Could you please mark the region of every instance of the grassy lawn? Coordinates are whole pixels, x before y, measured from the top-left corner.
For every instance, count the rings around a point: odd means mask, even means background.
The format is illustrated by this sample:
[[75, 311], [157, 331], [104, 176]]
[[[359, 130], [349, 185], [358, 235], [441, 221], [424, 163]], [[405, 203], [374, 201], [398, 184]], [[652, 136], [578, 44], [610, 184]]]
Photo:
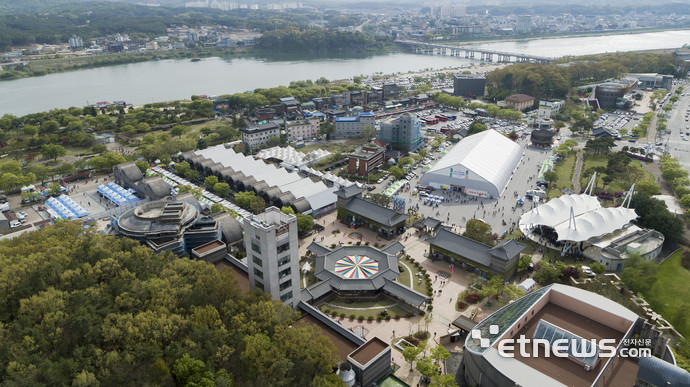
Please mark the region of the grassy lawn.
[[[329, 315], [334, 311], [339, 317], [342, 313], [348, 318], [353, 315], [357, 318], [362, 315], [366, 319], [371, 316], [375, 319], [379, 316], [382, 311], [386, 310], [391, 319], [397, 315], [404, 316], [409, 312], [397, 305], [390, 307], [374, 307], [370, 309], [362, 310], [357, 310], [349, 309], [328, 305], [323, 305], [318, 308], [325, 313], [328, 309]], [[357, 301], [351, 304], [347, 304], [349, 308], [364, 307], [360, 305], [361, 301]], [[393, 301], [388, 300], [390, 305]]]
[[561, 195], [560, 190], [566, 188], [573, 189], [572, 180], [572, 175], [576, 159], [576, 154], [574, 153], [569, 154], [563, 159], [554, 165], [554, 170], [559, 177], [555, 183], [550, 185], [550, 187], [547, 191], [548, 198], [554, 198]]
[[[399, 277], [397, 278], [397, 282], [409, 287], [422, 294], [426, 294], [427, 288], [428, 287], [427, 282], [421, 274], [422, 281], [419, 281], [418, 273], [422, 273], [421, 269], [417, 268], [410, 260], [404, 259], [399, 260], [399, 265], [403, 267], [405, 271], [401, 273]], [[408, 270], [412, 273], [412, 284], [410, 284], [410, 276]]]
[[[682, 251], [686, 249], [683, 247], [658, 267], [655, 277], [656, 281], [650, 290], [644, 294], [645, 298], [656, 312], [661, 314], [674, 325], [676, 313], [688, 313], [688, 308], [690, 308], [690, 302], [687, 298], [690, 293], [690, 271], [681, 265]], [[678, 331], [687, 337], [690, 333], [690, 320], [686, 318], [684, 326], [675, 326]]]
[[334, 297], [326, 300], [325, 302], [336, 307], [351, 308], [383, 308], [392, 305], [396, 304], [396, 301], [386, 297], [381, 297], [376, 299], [362, 300], [357, 300], [353, 302], [348, 303], [348, 299], [339, 297]]
[[[585, 188], [591, 177], [585, 177], [584, 173], [587, 169], [595, 167], [606, 167], [608, 162], [607, 155], [601, 154], [584, 154], [582, 173], [580, 180], [581, 187]], [[605, 187], [607, 192], [623, 192], [629, 189], [631, 185], [630, 181], [626, 180], [625, 176], [613, 176], [615, 179], [610, 184]], [[655, 182], [655, 179], [653, 175], [642, 167], [642, 161], [633, 159], [631, 159], [630, 166], [635, 168], [642, 172], [643, 176], [639, 181], [648, 181]], [[596, 189], [599, 189], [602, 185], [602, 180], [598, 177]]]

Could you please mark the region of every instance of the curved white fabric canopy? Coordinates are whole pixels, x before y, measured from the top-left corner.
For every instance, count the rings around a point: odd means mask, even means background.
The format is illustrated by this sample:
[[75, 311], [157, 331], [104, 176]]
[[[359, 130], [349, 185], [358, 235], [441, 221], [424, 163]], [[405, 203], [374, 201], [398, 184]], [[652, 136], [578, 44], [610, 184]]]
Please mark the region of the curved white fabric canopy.
[[528, 225], [545, 225], [553, 227], [569, 219], [571, 207], [576, 217], [585, 213], [601, 208], [601, 205], [597, 198], [586, 194], [572, 194], [570, 195], [563, 195], [533, 209], [522, 216], [519, 222], [522, 229], [522, 224]]
[[[596, 197], [583, 194], [572, 194], [553, 199], [547, 203], [536, 208], [523, 215], [519, 221], [519, 228], [526, 236], [532, 228], [541, 225], [552, 227], [556, 231], [559, 241], [572, 241], [577, 242], [586, 241], [593, 237], [597, 237], [611, 233], [622, 228], [638, 217], [633, 209], [621, 207], [613, 208], [603, 208]], [[571, 208], [574, 216], [574, 222], [570, 219]]]

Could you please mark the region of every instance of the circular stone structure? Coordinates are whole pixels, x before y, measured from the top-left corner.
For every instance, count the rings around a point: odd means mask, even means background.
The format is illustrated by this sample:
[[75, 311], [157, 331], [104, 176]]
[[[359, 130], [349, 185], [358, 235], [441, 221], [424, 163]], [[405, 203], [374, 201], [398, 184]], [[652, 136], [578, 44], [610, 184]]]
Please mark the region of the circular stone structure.
[[335, 262], [335, 272], [344, 278], [349, 279], [366, 279], [375, 274], [378, 273], [378, 262], [367, 256], [361, 255], [349, 255]]

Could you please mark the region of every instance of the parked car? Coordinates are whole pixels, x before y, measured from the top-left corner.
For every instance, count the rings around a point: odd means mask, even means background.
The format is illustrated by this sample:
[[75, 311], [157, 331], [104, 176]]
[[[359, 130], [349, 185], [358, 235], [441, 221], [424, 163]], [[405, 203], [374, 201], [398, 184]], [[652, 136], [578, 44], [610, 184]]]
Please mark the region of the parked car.
[[16, 228], [21, 226], [21, 222], [18, 220], [13, 220], [8, 224], [10, 224], [10, 228]]

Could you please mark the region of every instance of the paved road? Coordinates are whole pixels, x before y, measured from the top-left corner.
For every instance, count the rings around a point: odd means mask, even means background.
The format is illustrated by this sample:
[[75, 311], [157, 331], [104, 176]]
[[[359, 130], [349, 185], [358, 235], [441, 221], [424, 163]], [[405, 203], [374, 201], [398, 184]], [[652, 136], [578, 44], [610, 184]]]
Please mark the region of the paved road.
[[662, 137], [666, 148], [673, 157], [677, 157], [680, 163], [686, 170], [690, 171], [690, 141], [681, 140], [681, 134], [688, 140], [690, 139], [686, 133], [690, 132], [690, 121], [685, 121], [685, 115], [690, 105], [690, 93], [687, 93], [685, 97], [682, 97], [676, 102], [675, 107], [670, 113], [671, 116], [667, 123], [670, 134]]

